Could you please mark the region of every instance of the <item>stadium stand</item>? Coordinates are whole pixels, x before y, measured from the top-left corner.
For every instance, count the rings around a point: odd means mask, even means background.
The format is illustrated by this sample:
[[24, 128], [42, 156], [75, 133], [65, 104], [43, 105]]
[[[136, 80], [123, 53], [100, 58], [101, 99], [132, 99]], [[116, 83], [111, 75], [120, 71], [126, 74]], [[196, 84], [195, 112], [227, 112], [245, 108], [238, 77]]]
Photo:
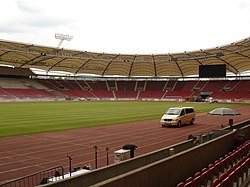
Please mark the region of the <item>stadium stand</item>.
[[13, 77], [0, 77], [0, 98], [14, 98], [40, 98], [44, 97], [49, 98], [86, 99], [123, 100], [182, 100], [182, 101], [186, 100], [193, 101], [194, 96], [201, 97], [202, 93], [210, 93], [206, 96], [213, 97], [216, 101], [244, 102], [250, 100], [250, 80], [211, 80], [207, 81], [197, 80], [184, 80], [180, 81], [174, 80], [147, 80], [143, 81], [129, 80], [126, 81], [122, 80], [84, 80], [52, 79], [44, 79], [21, 77], [23, 78]]
[[23, 89], [7, 88], [4, 89], [2, 88], [5, 92], [9, 93], [9, 94], [18, 98], [38, 98], [55, 97], [55, 95], [51, 93], [46, 90], [38, 89]]
[[229, 187], [234, 185], [237, 186], [241, 186], [249, 178], [250, 174], [250, 141], [248, 141], [238, 147], [224, 156], [217, 160], [213, 163], [209, 164], [206, 168], [204, 168], [199, 172], [198, 172], [193, 176], [188, 177], [185, 182], [180, 182], [176, 187], [186, 186], [191, 187], [196, 187], [200, 186], [209, 187], [214, 187], [218, 186], [223, 187]]
[[163, 91], [164, 85], [167, 83], [164, 81], [146, 81], [145, 84], [145, 88], [144, 90], [140, 92], [139, 97], [141, 99], [146, 98], [151, 99], [149, 98], [154, 99], [161, 99], [163, 96], [165, 92]]
[[3, 98], [7, 98], [9, 99], [14, 98], [12, 99], [20, 98], [18, 99], [27, 98], [41, 98], [56, 97], [56, 95], [50, 92], [47, 87], [46, 87], [34, 80], [26, 78], [0, 78], [0, 97]]
[[115, 92], [117, 98], [128, 98], [135, 99], [137, 95], [137, 92], [135, 90], [135, 81], [117, 81], [117, 84], [118, 90], [116, 91]]

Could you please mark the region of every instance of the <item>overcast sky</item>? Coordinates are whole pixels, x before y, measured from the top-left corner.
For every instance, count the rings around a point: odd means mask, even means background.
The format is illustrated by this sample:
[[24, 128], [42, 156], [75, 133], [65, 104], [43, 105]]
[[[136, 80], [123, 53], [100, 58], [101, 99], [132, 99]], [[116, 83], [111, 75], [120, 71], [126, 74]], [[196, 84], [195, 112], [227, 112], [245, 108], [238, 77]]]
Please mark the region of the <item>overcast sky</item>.
[[1, 0], [0, 13], [0, 39], [23, 42], [54, 47], [58, 46], [59, 41], [55, 39], [55, 33], [72, 35], [73, 39], [69, 42], [63, 42], [62, 47], [65, 48], [93, 52], [117, 53], [130, 54], [159, 54], [180, 52], [211, 48], [231, 43], [246, 38], [250, 37], [250, 0], [69, 0]]

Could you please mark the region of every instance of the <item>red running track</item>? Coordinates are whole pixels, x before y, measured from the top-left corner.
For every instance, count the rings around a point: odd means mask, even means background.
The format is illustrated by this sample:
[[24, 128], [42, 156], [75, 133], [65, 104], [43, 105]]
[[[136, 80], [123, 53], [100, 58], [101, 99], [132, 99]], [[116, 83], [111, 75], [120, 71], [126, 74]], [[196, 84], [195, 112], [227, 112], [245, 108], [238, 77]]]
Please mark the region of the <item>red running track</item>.
[[[90, 128], [37, 134], [12, 137], [0, 138], [0, 182], [11, 179], [17, 178], [23, 176], [52, 167], [60, 165], [64, 167], [68, 172], [68, 160], [67, 155], [72, 156], [72, 167], [82, 167], [90, 164], [93, 170], [95, 167], [95, 153], [94, 146], [98, 146], [98, 168], [101, 167], [106, 166], [107, 155], [106, 154], [106, 147], [109, 147], [109, 164], [112, 164], [114, 160], [114, 151], [122, 148], [123, 145], [132, 143], [139, 147], [135, 150], [135, 156], [140, 155], [175, 144], [187, 139], [189, 134], [195, 134], [206, 133], [212, 130], [221, 129], [221, 123], [228, 123], [228, 118], [219, 116], [209, 116], [204, 113], [202, 114], [197, 114], [197, 117], [195, 125], [184, 126], [181, 128], [162, 128], [159, 123], [159, 120], [153, 120], [137, 122], [115, 125]], [[237, 111], [241, 112], [241, 115], [232, 117], [235, 123], [249, 119], [250, 115], [250, 106], [237, 109]]]

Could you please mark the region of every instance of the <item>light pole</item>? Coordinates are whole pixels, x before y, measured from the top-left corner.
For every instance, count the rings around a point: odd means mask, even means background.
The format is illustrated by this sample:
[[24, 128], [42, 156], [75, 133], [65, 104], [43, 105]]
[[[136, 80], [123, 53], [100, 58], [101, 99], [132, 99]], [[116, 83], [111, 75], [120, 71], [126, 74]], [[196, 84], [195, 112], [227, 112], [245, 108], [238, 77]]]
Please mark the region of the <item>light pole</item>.
[[73, 39], [73, 36], [69, 35], [55, 33], [55, 38], [60, 40], [59, 45], [58, 43], [58, 48], [59, 48], [64, 40], [68, 41], [72, 41], [70, 40]]

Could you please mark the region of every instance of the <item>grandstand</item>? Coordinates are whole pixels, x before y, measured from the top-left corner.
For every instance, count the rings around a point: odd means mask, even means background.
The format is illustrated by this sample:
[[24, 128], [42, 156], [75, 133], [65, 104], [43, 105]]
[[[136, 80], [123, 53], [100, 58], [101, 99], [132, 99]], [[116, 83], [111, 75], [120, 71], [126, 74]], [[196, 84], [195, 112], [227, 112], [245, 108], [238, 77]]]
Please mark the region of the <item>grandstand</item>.
[[96, 80], [89, 78], [85, 80], [80, 80], [76, 79], [72, 80], [64, 79], [48, 79], [28, 78], [22, 78], [0, 77], [0, 96], [1, 100], [19, 100], [26, 99], [34, 100], [38, 99], [51, 100], [65, 99], [78, 100], [144, 100], [171, 101], [175, 100], [182, 101], [194, 101], [194, 98], [201, 98], [202, 93], [208, 93], [207, 96], [212, 97], [216, 100], [222, 102], [234, 101], [235, 102], [248, 102], [250, 99], [250, 80], [186, 80], [182, 81], [174, 80], [144, 80], [140, 81], [136, 80], [108, 80], [104, 78], [100, 78]]
[[[0, 96], [1, 100], [46, 98], [51, 100], [56, 99], [78, 99], [133, 100], [187, 100], [191, 101], [195, 98], [201, 98], [205, 99], [204, 94], [219, 101], [248, 101], [250, 97], [249, 91], [250, 77], [241, 75], [250, 70], [249, 62], [250, 50], [250, 38], [226, 45], [210, 49], [175, 54], [149, 55], [133, 55], [94, 53], [83, 51], [76, 51], [7, 41], [0, 40], [0, 64], [5, 65], [0, 67]], [[199, 78], [199, 65], [215, 65], [222, 64], [226, 65], [227, 77]], [[66, 72], [67, 76], [51, 75], [55, 71]], [[36, 74], [29, 69], [39, 69], [45, 72]], [[23, 81], [17, 80], [21, 77]]]
[[[215, 102], [250, 102], [250, 78], [247, 74], [250, 69], [250, 37], [240, 41], [211, 49], [206, 49], [197, 51], [172, 54], [146, 55], [137, 55], [115, 54], [96, 53], [35, 45], [1, 40], [0, 45], [0, 68], [0, 101], [28, 101], [89, 100], [118, 100], [179, 101], [204, 101], [211, 96]], [[190, 186], [196, 178], [193, 173], [199, 171], [200, 182], [204, 167], [208, 170], [209, 163], [215, 167], [220, 158], [233, 160], [220, 170], [215, 172], [202, 181], [203, 186], [212, 186], [216, 181], [221, 180], [217, 184], [227, 182], [241, 184], [249, 180], [249, 170], [245, 168], [249, 161], [249, 141], [232, 150], [237, 136], [237, 131], [230, 129], [225, 135], [203, 145], [195, 146], [193, 141], [185, 142], [183, 151], [184, 159], [180, 158], [180, 154], [175, 157], [165, 158], [167, 148], [160, 154], [159, 152], [132, 160], [137, 167], [123, 173], [122, 165], [105, 169], [113, 172], [117, 170], [126, 179], [133, 182], [137, 176], [148, 179], [150, 173], [153, 178], [160, 179], [156, 172], [163, 171], [170, 173], [156, 164], [161, 163], [165, 166], [169, 163], [173, 166], [181, 160], [188, 160], [199, 157], [202, 151], [209, 155], [205, 160], [198, 164], [192, 169], [192, 174], [189, 175], [187, 169], [181, 172], [184, 176], [180, 179], [172, 175], [174, 182], [163, 179], [166, 183], [177, 184], [177, 178], [180, 186]], [[215, 65], [222, 64], [226, 65], [227, 77], [199, 78], [199, 65]], [[109, 181], [94, 181], [104, 186], [108, 183], [121, 184], [123, 179], [113, 175]], [[245, 137], [249, 139], [249, 120], [239, 125], [244, 133]], [[82, 176], [99, 176], [106, 171], [100, 170]], [[218, 146], [219, 150], [214, 156], [207, 153]], [[63, 76], [51, 73], [58, 72], [67, 72]], [[39, 69], [45, 72], [39, 74], [33, 69]], [[233, 168], [232, 173], [224, 171], [229, 168]], [[222, 179], [223, 172], [228, 175]], [[130, 167], [129, 162], [122, 164]], [[236, 151], [242, 153], [235, 156]], [[189, 163], [186, 167], [193, 167]], [[146, 165], [139, 165], [146, 162]], [[225, 148], [225, 143], [229, 142]], [[191, 150], [186, 150], [188, 146]], [[59, 183], [55, 185], [63, 185]]]

